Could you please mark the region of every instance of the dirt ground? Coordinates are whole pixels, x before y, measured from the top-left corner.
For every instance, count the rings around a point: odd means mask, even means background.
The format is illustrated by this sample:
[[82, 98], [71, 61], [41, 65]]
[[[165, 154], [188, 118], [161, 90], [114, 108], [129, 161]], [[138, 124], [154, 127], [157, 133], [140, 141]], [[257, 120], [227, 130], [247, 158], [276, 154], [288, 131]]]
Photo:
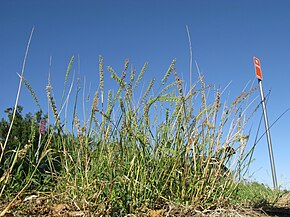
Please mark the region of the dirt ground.
[[[202, 216], [216, 217], [220, 216], [231, 217], [237, 216], [244, 217], [254, 217], [256, 216], [261, 217], [272, 216], [283, 217], [290, 216], [290, 193], [281, 197], [275, 205], [271, 207], [262, 207], [258, 208], [244, 207], [237, 207], [222, 209], [198, 211], [196, 210], [186, 212], [169, 208], [165, 209], [153, 210], [146, 210], [144, 213], [127, 215], [128, 216], [154, 217], [165, 216], [171, 217], [172, 216], [180, 216], [184, 217], [193, 216], [204, 217]], [[40, 216], [46, 217], [51, 216], [79, 217], [88, 216], [110, 216], [110, 214], [101, 214], [101, 210], [99, 213], [97, 211], [93, 213], [89, 211], [84, 211], [76, 208], [72, 209], [69, 205], [63, 203], [55, 204], [49, 203], [47, 199], [43, 197], [31, 196], [22, 201], [17, 201], [15, 206], [10, 210], [6, 212], [3, 216], [8, 217]], [[2, 201], [0, 205], [0, 211], [2, 212], [5, 208], [7, 206], [7, 202]]]

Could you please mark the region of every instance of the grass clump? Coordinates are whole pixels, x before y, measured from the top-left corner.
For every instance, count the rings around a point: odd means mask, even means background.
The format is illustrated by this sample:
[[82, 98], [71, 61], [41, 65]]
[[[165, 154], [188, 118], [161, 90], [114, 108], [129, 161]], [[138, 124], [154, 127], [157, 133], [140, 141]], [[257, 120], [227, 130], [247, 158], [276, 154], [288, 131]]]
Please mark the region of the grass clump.
[[248, 207], [261, 208], [265, 208], [274, 206], [282, 196], [284, 193], [280, 190], [276, 189], [276, 190], [271, 189], [267, 186], [261, 183], [256, 182], [253, 182], [249, 183], [241, 183], [238, 190], [236, 195], [238, 203]]
[[[52, 121], [45, 135], [38, 163], [33, 165], [34, 171], [26, 176], [27, 182], [22, 186], [21, 195], [18, 190], [13, 193], [20, 197], [31, 184], [38, 173], [51, 180], [51, 188], [50, 195], [54, 200], [64, 202], [78, 210], [88, 210], [93, 213], [98, 214], [123, 215], [144, 212], [154, 209], [173, 207], [186, 210], [203, 209], [209, 209], [226, 206], [235, 198], [238, 186], [244, 171], [248, 165], [248, 155], [246, 147], [249, 136], [245, 131], [249, 113], [247, 110], [251, 102], [249, 98], [253, 90], [243, 91], [232, 103], [222, 102], [223, 95], [221, 90], [206, 84], [204, 78], [201, 74], [188, 93], [184, 89], [184, 83], [180, 78], [175, 67], [175, 59], [171, 64], [160, 83], [157, 94], [151, 94], [154, 88], [155, 78], [151, 80], [141, 98], [137, 100], [134, 94], [140, 83], [147, 68], [146, 62], [135, 80], [137, 69], [132, 68], [129, 73], [129, 60], [125, 61], [124, 68], [120, 75], [110, 66], [106, 68], [117, 85], [116, 93], [112, 90], [105, 92], [103, 58], [99, 56], [99, 89], [95, 90], [95, 94], [90, 106], [91, 110], [87, 120], [80, 120], [77, 111], [79, 87], [77, 88], [72, 119], [72, 131], [65, 128], [68, 119], [61, 120], [61, 109], [57, 110], [56, 103], [52, 93], [52, 86], [49, 80], [47, 88], [47, 98], [53, 113]], [[68, 100], [64, 100], [65, 93], [70, 96], [71, 92], [66, 93], [66, 88], [74, 58], [72, 56], [66, 73], [61, 107], [68, 106]], [[2, 175], [0, 182], [1, 189], [10, 182], [4, 182], [6, 176]], [[39, 171], [41, 162], [45, 162], [46, 171]], [[12, 161], [9, 166], [17, 171]], [[7, 150], [2, 148], [2, 153]]]

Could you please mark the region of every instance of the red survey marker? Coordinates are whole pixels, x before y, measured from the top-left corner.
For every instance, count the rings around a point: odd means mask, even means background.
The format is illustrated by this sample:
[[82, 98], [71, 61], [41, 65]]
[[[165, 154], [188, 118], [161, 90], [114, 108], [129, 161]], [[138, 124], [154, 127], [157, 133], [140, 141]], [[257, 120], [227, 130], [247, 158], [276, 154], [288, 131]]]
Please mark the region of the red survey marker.
[[257, 57], [254, 56], [254, 63], [255, 67], [256, 77], [260, 80], [262, 80], [262, 73], [260, 61]]

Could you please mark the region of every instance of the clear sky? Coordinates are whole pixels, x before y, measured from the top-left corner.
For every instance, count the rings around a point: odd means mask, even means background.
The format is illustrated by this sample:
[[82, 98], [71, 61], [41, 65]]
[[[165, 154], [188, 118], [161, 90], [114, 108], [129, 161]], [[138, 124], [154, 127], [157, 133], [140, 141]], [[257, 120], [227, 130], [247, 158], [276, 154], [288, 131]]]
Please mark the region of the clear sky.
[[[177, 59], [177, 70], [185, 80], [189, 80], [189, 49], [186, 26], [190, 28], [193, 52], [193, 59], [197, 61], [208, 83], [213, 83], [222, 88], [231, 82], [228, 89], [231, 96], [237, 96], [249, 81], [256, 82], [253, 64], [253, 55], [260, 57], [264, 79], [263, 84], [265, 93], [272, 90], [268, 104], [268, 114], [270, 123], [274, 122], [276, 118], [290, 106], [289, 88], [290, 70], [290, 0], [245, 0], [241, 1], [223, 0], [148, 0], [144, 1], [132, 0], [113, 1], [109, 0], [72, 0], [68, 1], [62, 0], [0, 0], [0, 72], [1, 78], [0, 93], [0, 116], [4, 116], [4, 109], [14, 105], [19, 80], [16, 73], [20, 72], [25, 49], [31, 29], [35, 25], [35, 29], [27, 61], [25, 76], [37, 94], [43, 107], [46, 107], [45, 89], [49, 67], [49, 60], [52, 55], [51, 80], [55, 93], [61, 95], [65, 72], [68, 62], [73, 54], [80, 57], [80, 73], [90, 84], [93, 90], [98, 86], [98, 56], [103, 55], [105, 65], [110, 65], [117, 70], [121, 70], [126, 57], [139, 71], [145, 61], [149, 62], [146, 78], [149, 79], [154, 76], [160, 80], [173, 58]], [[281, 120], [274, 125], [271, 131], [278, 181], [282, 186], [290, 189], [290, 114], [286, 113]], [[255, 161], [251, 167], [252, 179], [272, 185], [266, 138], [265, 136], [258, 145], [254, 154]], [[24, 106], [25, 111], [36, 111], [37, 109], [27, 90], [23, 89], [20, 99], [20, 104]], [[253, 128], [256, 129], [262, 111], [258, 111], [253, 119]], [[113, 84], [105, 80], [107, 87], [114, 88]], [[193, 78], [196, 78], [197, 74], [195, 69]], [[255, 95], [259, 96], [258, 90]]]

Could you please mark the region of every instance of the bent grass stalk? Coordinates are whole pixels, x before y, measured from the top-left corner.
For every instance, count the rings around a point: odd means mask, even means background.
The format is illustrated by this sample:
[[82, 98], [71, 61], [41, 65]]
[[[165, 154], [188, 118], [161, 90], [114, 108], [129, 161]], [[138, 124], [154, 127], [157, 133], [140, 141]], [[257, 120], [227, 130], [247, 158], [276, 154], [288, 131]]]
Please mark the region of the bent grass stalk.
[[25, 68], [27, 58], [30, 45], [34, 30], [34, 27], [33, 27], [31, 32], [29, 38], [26, 49], [22, 66], [22, 68], [19, 82], [18, 89], [15, 102], [14, 109], [10, 126], [5, 140], [4, 144], [1, 143], [1, 148], [0, 165], [2, 161], [2, 160], [5, 150], [10, 134], [12, 129], [15, 116], [18, 103], [21, 90], [22, 84]]

